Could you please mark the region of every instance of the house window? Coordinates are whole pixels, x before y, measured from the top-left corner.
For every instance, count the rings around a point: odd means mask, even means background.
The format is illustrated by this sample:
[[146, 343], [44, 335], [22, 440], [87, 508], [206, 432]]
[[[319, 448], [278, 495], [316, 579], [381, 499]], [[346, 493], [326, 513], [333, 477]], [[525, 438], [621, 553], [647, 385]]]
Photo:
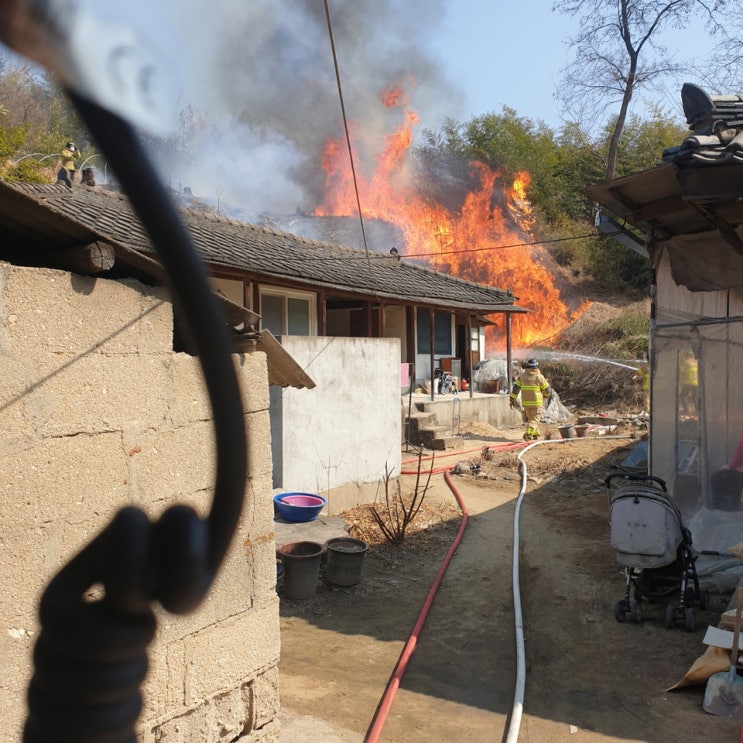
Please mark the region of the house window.
[[313, 294], [301, 292], [271, 292], [261, 290], [260, 296], [261, 306], [261, 327], [268, 330], [276, 336], [285, 335], [291, 335], [306, 336], [316, 334], [315, 299]]
[[[452, 322], [450, 313], [435, 311], [434, 316], [434, 355], [452, 356]], [[430, 314], [427, 308], [417, 308], [417, 352], [421, 354], [430, 354]]]

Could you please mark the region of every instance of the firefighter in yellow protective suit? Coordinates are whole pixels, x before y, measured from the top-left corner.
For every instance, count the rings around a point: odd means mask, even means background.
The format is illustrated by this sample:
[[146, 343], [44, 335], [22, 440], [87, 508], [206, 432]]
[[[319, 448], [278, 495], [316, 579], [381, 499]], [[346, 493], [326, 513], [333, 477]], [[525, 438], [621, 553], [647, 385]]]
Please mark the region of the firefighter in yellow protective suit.
[[648, 363], [643, 363], [632, 378], [634, 382], [640, 383], [643, 397], [643, 413], [650, 413], [650, 372]]
[[689, 417], [696, 415], [698, 391], [698, 363], [692, 352], [688, 351], [683, 356], [683, 362], [680, 367], [679, 373], [680, 379], [680, 405], [682, 415]]
[[80, 154], [73, 142], [67, 142], [61, 152], [62, 164], [62, 168], [57, 180], [65, 180], [70, 185], [75, 180], [76, 168], [76, 164]]
[[527, 361], [522, 371], [514, 381], [510, 397], [510, 406], [515, 409], [519, 408], [518, 400], [520, 396], [522, 417], [526, 425], [525, 432], [523, 438], [527, 441], [537, 440], [540, 436], [539, 425], [545, 400], [551, 396], [551, 389], [547, 380], [540, 372], [537, 360], [532, 358]]

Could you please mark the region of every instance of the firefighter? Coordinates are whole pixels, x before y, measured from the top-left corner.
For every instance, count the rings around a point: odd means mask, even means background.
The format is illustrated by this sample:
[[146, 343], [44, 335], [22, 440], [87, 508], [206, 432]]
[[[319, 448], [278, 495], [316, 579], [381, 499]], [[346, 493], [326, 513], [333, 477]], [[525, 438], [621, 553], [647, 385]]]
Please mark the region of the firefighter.
[[693, 417], [696, 413], [696, 409], [698, 390], [698, 365], [692, 351], [686, 351], [683, 355], [683, 361], [680, 371], [680, 404], [682, 414], [689, 418]]
[[643, 397], [643, 413], [650, 413], [650, 372], [648, 363], [644, 362], [636, 371], [636, 373], [632, 378], [634, 382], [640, 383]]
[[538, 361], [533, 358], [527, 361], [522, 371], [514, 381], [510, 396], [510, 404], [512, 409], [519, 409], [519, 397], [520, 397], [522, 417], [526, 425], [525, 432], [523, 436], [524, 440], [530, 441], [539, 439], [540, 435], [539, 425], [545, 400], [551, 396], [551, 389], [548, 382], [540, 372]]
[[75, 180], [76, 168], [76, 161], [80, 156], [80, 154], [73, 142], [67, 142], [61, 152], [62, 162], [62, 169], [67, 178], [62, 177], [62, 171], [60, 171], [60, 179], [65, 180], [70, 184]]

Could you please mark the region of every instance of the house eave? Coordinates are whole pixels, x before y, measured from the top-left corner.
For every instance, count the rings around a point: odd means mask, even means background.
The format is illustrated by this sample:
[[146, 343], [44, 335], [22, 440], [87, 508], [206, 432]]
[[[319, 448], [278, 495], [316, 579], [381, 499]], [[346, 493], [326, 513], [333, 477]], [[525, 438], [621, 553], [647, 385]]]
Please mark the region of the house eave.
[[695, 291], [743, 287], [743, 162], [735, 161], [701, 165], [696, 163], [667, 163], [656, 168], [594, 186], [586, 191], [588, 196], [617, 216], [619, 226], [623, 221], [644, 232], [646, 245], [651, 257], [659, 250], [668, 250], [676, 283]]

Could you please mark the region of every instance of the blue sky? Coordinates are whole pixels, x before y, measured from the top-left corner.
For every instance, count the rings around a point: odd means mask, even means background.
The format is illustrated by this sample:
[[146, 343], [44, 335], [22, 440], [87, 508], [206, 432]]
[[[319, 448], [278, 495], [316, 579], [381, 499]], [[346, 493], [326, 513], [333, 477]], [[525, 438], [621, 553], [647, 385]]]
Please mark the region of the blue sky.
[[[486, 3], [481, 0], [448, 0], [446, 14], [426, 42], [429, 49], [440, 59], [444, 70], [454, 84], [462, 88], [466, 100], [459, 121], [491, 111], [500, 112], [503, 105], [514, 108], [520, 115], [544, 121], [553, 128], [560, 126], [560, 106], [553, 96], [560, 70], [568, 59], [565, 40], [577, 30], [577, 20], [562, 14], [551, 12], [552, 0], [530, 0], [520, 3], [499, 1]], [[697, 26], [684, 32], [674, 31], [663, 37], [671, 55], [682, 54], [687, 58], [691, 49], [698, 49], [700, 57], [711, 47], [704, 30]], [[669, 89], [662, 97], [661, 105], [683, 123], [680, 101], [681, 80], [677, 87]], [[638, 112], [642, 111], [642, 101], [638, 100]], [[705, 87], [700, 80], [689, 80]]]
[[558, 106], [552, 96], [557, 76], [565, 56], [564, 40], [575, 28], [575, 20], [550, 12], [551, 0], [487, 4], [479, 0], [451, 0], [438, 28], [426, 45], [441, 62], [443, 68], [454, 84], [461, 87], [466, 95], [462, 119], [492, 111], [498, 112], [506, 105], [531, 118], [540, 118], [554, 127], [559, 124]]

